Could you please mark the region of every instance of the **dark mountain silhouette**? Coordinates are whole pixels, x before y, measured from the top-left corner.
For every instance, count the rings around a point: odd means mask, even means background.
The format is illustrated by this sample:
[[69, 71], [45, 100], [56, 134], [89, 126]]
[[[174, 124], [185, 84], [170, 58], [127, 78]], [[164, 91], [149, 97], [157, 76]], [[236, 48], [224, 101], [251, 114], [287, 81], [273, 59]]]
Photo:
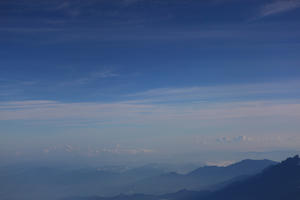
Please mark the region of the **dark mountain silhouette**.
[[234, 183], [208, 196], [203, 200], [218, 200], [222, 199], [239, 200], [291, 200], [296, 200], [300, 199], [300, 160], [299, 156], [295, 156], [284, 161], [279, 164], [272, 167], [266, 168], [263, 172], [248, 179], [244, 181]]
[[[277, 163], [267, 160], [245, 160], [238, 163], [225, 167], [208, 166], [199, 168], [187, 174], [179, 174], [174, 172], [166, 173], [161, 169], [156, 166], [148, 165], [122, 172], [116, 172], [93, 169], [81, 169], [71, 170], [47, 167], [21, 168], [23, 167], [0, 169], [0, 175], [1, 199], [6, 200], [23, 199], [21, 200], [41, 199], [48, 200], [59, 199], [64, 196], [75, 196], [74, 199], [86, 199], [75, 197], [78, 196], [88, 196], [92, 195], [107, 196], [113, 196], [120, 193], [132, 195], [119, 195], [111, 198], [89, 197], [88, 199], [113, 200], [126, 199], [138, 199], [142, 200], [161, 199], [166, 199], [175, 200], [183, 198], [194, 199], [204, 198], [209, 192], [191, 192], [194, 190], [206, 190], [210, 189], [211, 191], [223, 188], [228, 185], [233, 185], [232, 188], [237, 182], [241, 183], [250, 176], [258, 173], [265, 169]], [[218, 190], [221, 192], [227, 190]]]
[[[296, 200], [300, 199], [300, 160], [299, 155], [284, 161], [276, 165], [270, 166], [259, 173], [250, 177], [242, 179], [228, 185], [223, 188], [216, 191], [205, 191], [199, 192], [184, 190], [174, 193], [163, 195], [146, 195], [142, 194], [130, 195], [121, 195], [109, 198], [98, 197], [78, 198], [68, 198], [65, 200], [221, 200], [225, 199], [230, 200]], [[235, 168], [243, 165], [243, 162], [230, 167]]]
[[128, 194], [161, 194], [172, 193], [183, 189], [196, 190], [205, 188], [215, 183], [222, 183], [221, 186], [226, 185], [231, 178], [235, 178], [241, 175], [248, 175], [260, 171], [265, 167], [275, 163], [272, 161], [262, 161], [248, 160], [226, 167], [201, 167], [188, 174], [168, 173], [158, 165], [147, 165], [119, 172], [107, 170], [102, 170], [90, 168], [78, 169], [73, 169], [54, 167], [49, 167], [23, 166], [0, 168], [0, 185], [2, 193], [0, 193], [0, 199], [23, 199], [27, 200], [36, 199], [52, 200], [66, 196], [87, 196], [91, 195], [108, 196], [113, 196], [121, 193]]
[[230, 179], [242, 176], [248, 175], [252, 175], [260, 172], [267, 167], [277, 164], [278, 163], [270, 160], [252, 160], [248, 159], [225, 167], [208, 166], [199, 168], [195, 170], [188, 174], [189, 177], [195, 177], [198, 179], [202, 179], [200, 180], [205, 181], [206, 184], [215, 184], [216, 182], [220, 182], [230, 180]]

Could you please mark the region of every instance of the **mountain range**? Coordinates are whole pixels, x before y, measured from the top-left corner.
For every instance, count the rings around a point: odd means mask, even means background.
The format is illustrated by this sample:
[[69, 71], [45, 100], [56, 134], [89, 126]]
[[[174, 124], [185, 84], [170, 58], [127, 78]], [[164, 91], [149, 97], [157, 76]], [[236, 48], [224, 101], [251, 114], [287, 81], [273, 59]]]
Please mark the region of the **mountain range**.
[[[235, 181], [215, 191], [210, 190], [204, 191], [192, 191], [184, 190], [174, 193], [162, 195], [145, 195], [141, 194], [127, 195], [121, 195], [109, 198], [97, 197], [75, 197], [64, 199], [67, 200], [221, 200], [225, 199], [232, 200], [296, 200], [300, 199], [300, 160], [299, 155], [288, 159], [278, 164], [267, 167], [261, 172], [243, 179]], [[196, 173], [194, 171], [190, 174]], [[234, 166], [230, 167], [234, 169]], [[236, 165], [242, 164], [240, 163]]]
[[276, 162], [268, 160], [245, 160], [225, 167], [213, 166], [206, 166], [198, 168], [189, 173], [185, 174], [179, 174], [174, 172], [161, 174], [157, 176], [152, 176], [148, 178], [140, 180], [132, 185], [126, 190], [132, 193], [160, 194], [175, 192], [183, 189], [194, 190], [201, 190], [213, 187], [216, 187], [216, 185], [239, 178], [252, 175], [257, 173], [269, 166], [276, 164]]
[[89, 196], [93, 195], [104, 196], [115, 196], [121, 193], [128, 195], [134, 194], [153, 195], [172, 194], [180, 191], [186, 193], [186, 189], [191, 190], [195, 190], [214, 189], [222, 187], [235, 180], [250, 176], [259, 172], [269, 166], [276, 164], [276, 162], [268, 160], [245, 160], [226, 167], [208, 166], [202, 167], [185, 174], [181, 174], [174, 172], [168, 172], [156, 165], [147, 165], [123, 171], [109, 170], [104, 170], [100, 168], [69, 169], [56, 167], [44, 167], [30, 166], [22, 167], [22, 165], [5, 167], [0, 168], [0, 200], [30, 200], [35, 199], [54, 200], [70, 196]]

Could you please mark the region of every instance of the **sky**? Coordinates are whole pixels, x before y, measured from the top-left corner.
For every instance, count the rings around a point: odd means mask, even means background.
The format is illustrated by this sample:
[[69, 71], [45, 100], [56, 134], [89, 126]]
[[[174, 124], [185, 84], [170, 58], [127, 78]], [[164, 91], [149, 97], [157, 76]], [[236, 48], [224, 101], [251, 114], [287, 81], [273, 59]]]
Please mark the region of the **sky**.
[[236, 160], [244, 156], [260, 155], [265, 156], [276, 155], [283, 156], [282, 152], [300, 152], [300, 12], [300, 0], [108, 0], [1, 0], [0, 5], [0, 159], [2, 163], [33, 160], [93, 162], [99, 164], [172, 161], [185, 162], [201, 161], [206, 162]]

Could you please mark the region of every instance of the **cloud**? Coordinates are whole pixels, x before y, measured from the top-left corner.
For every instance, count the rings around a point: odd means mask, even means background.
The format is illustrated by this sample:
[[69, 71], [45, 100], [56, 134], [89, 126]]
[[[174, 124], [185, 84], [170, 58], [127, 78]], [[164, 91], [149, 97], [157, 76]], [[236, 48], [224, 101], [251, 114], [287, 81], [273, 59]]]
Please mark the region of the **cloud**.
[[128, 155], [133, 155], [144, 154], [142, 155], [148, 154], [152, 154], [156, 152], [155, 150], [146, 148], [126, 148], [122, 147], [119, 144], [112, 148], [103, 148], [99, 147], [83, 146], [79, 147], [77, 146], [73, 146], [69, 144], [64, 144], [66, 145], [47, 146], [49, 147], [42, 149], [42, 153], [46, 154], [65, 153], [69, 153], [91, 157], [100, 156], [98, 155], [105, 154]]
[[244, 135], [245, 136], [233, 136], [235, 137], [226, 136], [218, 138], [215, 140], [219, 143], [234, 143], [232, 144], [236, 143], [240, 143], [243, 142], [252, 141], [253, 139], [249, 137]]
[[65, 151], [70, 152], [74, 151], [73, 150], [73, 147], [70, 145], [66, 144], [65, 147]]
[[[298, 136], [300, 113], [300, 101], [299, 89], [300, 85], [298, 81], [237, 85], [176, 88], [159, 88], [121, 97], [124, 99], [114, 102], [68, 102], [45, 100], [13, 101], [0, 101], [0, 123], [20, 124], [22, 126], [41, 126], [52, 127], [59, 134], [66, 131], [71, 133], [88, 135], [92, 132], [96, 134], [91, 137], [105, 137], [103, 143], [116, 133], [122, 145], [123, 140], [142, 145], [143, 141], [149, 139], [154, 141], [152, 134], [158, 139], [160, 144], [166, 143], [165, 147], [159, 148], [151, 146], [146, 148], [129, 147], [123, 148], [117, 146], [112, 148], [96, 147], [90, 149], [87, 154], [92, 157], [102, 153], [132, 155], [153, 153], [152, 148], [161, 152], [173, 145], [178, 141], [182, 144], [191, 144], [191, 148], [206, 150], [224, 149], [233, 150], [264, 150], [268, 148], [297, 147], [300, 141]], [[83, 151], [72, 144], [72, 147], [63, 146], [61, 152], [76, 154]], [[43, 153], [47, 154], [55, 150], [45, 147]], [[135, 136], [127, 139], [127, 134]], [[194, 136], [201, 136], [196, 140]]]
[[39, 82], [37, 81], [24, 80], [20, 80], [4, 79], [0, 78], [0, 97], [12, 97], [25, 92], [24, 91], [24, 90], [35, 87], [37, 86]]
[[25, 33], [35, 33], [52, 32], [58, 32], [63, 30], [64, 29], [57, 28], [41, 27], [34, 28], [22, 27], [2, 27], [1, 29], [0, 27], [0, 32], [7, 32], [20, 33], [24, 34]]
[[[299, 90], [299, 85], [297, 81], [292, 82], [254, 84], [242, 85], [201, 87], [179, 88], [162, 88], [129, 95], [122, 97], [125, 99], [115, 102], [78, 102], [80, 103], [44, 100], [12, 101], [0, 102], [0, 120], [26, 120], [57, 124], [62, 124], [66, 126], [86, 126], [92, 124], [105, 124], [109, 125], [126, 124], [146, 124], [168, 122], [174, 123], [181, 122], [187, 122], [192, 123], [201, 120], [208, 120], [213, 121], [223, 119], [231, 119], [254, 118], [265, 117], [294, 118], [296, 119], [300, 117]], [[111, 75], [104, 73], [95, 77], [104, 77]], [[237, 140], [244, 141], [245, 137], [234, 138]], [[86, 80], [80, 83], [86, 83]]]
[[208, 166], [214, 166], [225, 167], [235, 163], [235, 161], [227, 160], [229, 161], [207, 161], [206, 164]]
[[86, 84], [86, 83], [100, 79], [103, 79], [113, 77], [119, 76], [118, 74], [114, 73], [113, 72], [109, 70], [104, 70], [106, 71], [98, 72], [91, 73], [87, 76], [82, 78], [80, 78], [74, 81], [80, 84]]
[[108, 103], [73, 103], [30, 101], [25, 101], [21, 102], [2, 102], [0, 105], [0, 120], [34, 120], [39, 121], [44, 120], [48, 123], [51, 123], [51, 120], [57, 120], [56, 123], [69, 124], [65, 122], [74, 122], [73, 126], [78, 126], [81, 124], [88, 124], [92, 123], [99, 124], [136, 124], [159, 123], [163, 121], [175, 122], [179, 122], [205, 120], [229, 119], [267, 117], [300, 117], [300, 104], [296, 103], [267, 101], [258, 101], [210, 104], [206, 103], [202, 104], [194, 104], [168, 105], [142, 104], [138, 102], [132, 103], [128, 102]]
[[259, 17], [264, 17], [268, 16], [282, 13], [290, 11], [300, 7], [300, 0], [278, 0], [280, 1], [275, 1], [271, 3], [267, 4], [260, 9], [260, 12]]
[[97, 80], [102, 79], [110, 78], [119, 76], [120, 75], [110, 70], [103, 70], [105, 71], [100, 71], [91, 73], [85, 76], [69, 81], [62, 82], [60, 85], [66, 86], [73, 85], [82, 85], [90, 83]]
[[55, 9], [58, 10], [69, 8], [71, 6], [71, 2], [69, 1], [62, 1], [61, 4], [58, 4]]
[[132, 155], [141, 154], [145, 154], [154, 153], [155, 151], [151, 149], [143, 149], [145, 148], [138, 149], [134, 148], [136, 149], [125, 148], [121, 148], [120, 145], [118, 145], [114, 148], [105, 148], [100, 151], [100, 152], [104, 153], [119, 154], [127, 154]]
[[162, 102], [172, 103], [188, 101], [193, 102], [199, 102], [214, 101], [214, 102], [227, 100], [234, 101], [237, 99], [247, 99], [252, 98], [254, 99], [258, 97], [262, 98], [263, 97], [265, 98], [277, 96], [288, 97], [288, 94], [299, 95], [299, 89], [300, 81], [289, 81], [287, 82], [259, 83], [255, 84], [230, 85], [220, 86], [189, 87], [183, 88], [163, 88], [153, 89], [146, 91], [129, 95], [136, 99], [143, 99], [154, 103], [157, 102], [164, 103]]

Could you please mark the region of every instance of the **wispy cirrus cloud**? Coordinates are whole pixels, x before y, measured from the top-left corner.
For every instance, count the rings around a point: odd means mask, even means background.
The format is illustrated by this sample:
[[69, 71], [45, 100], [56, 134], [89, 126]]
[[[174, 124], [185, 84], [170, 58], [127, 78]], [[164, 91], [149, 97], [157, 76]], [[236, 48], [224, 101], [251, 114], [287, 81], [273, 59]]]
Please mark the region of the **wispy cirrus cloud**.
[[25, 80], [18, 80], [6, 79], [0, 78], [0, 97], [12, 97], [17, 95], [23, 93], [25, 89], [31, 88], [35, 86], [39, 83], [39, 81]]
[[[238, 85], [182, 88], [166, 88], [151, 90], [124, 97], [125, 99], [114, 102], [105, 103], [101, 102], [83, 102], [79, 103], [52, 101], [26, 101], [4, 102], [0, 102], [0, 120], [40, 120], [93, 121], [97, 123], [130, 124], [146, 123], [158, 122], [162, 120], [175, 121], [198, 120], [211, 120], [237, 118], [252, 117], [270, 117], [274, 116], [285, 117], [299, 117], [300, 107], [297, 96], [299, 91], [298, 82], [251, 84], [242, 86]], [[289, 94], [293, 94], [293, 98], [289, 98]], [[105, 73], [100, 76], [107, 76]]]
[[[164, 139], [166, 144], [171, 145], [172, 141], [167, 139], [171, 137], [181, 135], [182, 144], [195, 144], [195, 148], [210, 149], [241, 149], [252, 150], [258, 147], [262, 149], [269, 147], [280, 148], [290, 146], [299, 146], [300, 141], [298, 136], [300, 113], [300, 97], [296, 95], [300, 92], [298, 81], [292, 82], [268, 83], [241, 85], [196, 87], [184, 88], [164, 88], [151, 90], [127, 96], [123, 99], [115, 102], [69, 102], [42, 100], [18, 101], [0, 101], [0, 123], [18, 123], [37, 126], [42, 125], [60, 129], [81, 131], [85, 132], [93, 126], [96, 133], [106, 137], [112, 133], [119, 134], [118, 138], [127, 138], [126, 134], [132, 134], [136, 137], [151, 138], [148, 134], [157, 133]], [[93, 155], [98, 152], [120, 154], [139, 154], [148, 153], [148, 148], [108, 148], [106, 149], [95, 149], [89, 153]], [[198, 139], [194, 139], [194, 136], [205, 136]], [[273, 95], [266, 99], [265, 94]], [[293, 98], [289, 98], [289, 94], [293, 94]], [[73, 151], [68, 146], [67, 151]], [[193, 138], [191, 142], [188, 138]]]
[[60, 84], [60, 85], [67, 86], [78, 85], [82, 85], [90, 83], [98, 80], [103, 79], [111, 78], [120, 76], [119, 74], [114, 72], [111, 70], [102, 70], [104, 71], [100, 71], [92, 72], [87, 75], [77, 78], [75, 78], [69, 81], [65, 81], [61, 83]]
[[300, 7], [300, 0], [278, 0], [276, 1], [272, 1], [274, 2], [264, 5], [260, 10], [259, 17], [264, 17], [268, 16], [282, 13], [290, 11], [296, 9]]
[[254, 99], [259, 98], [265, 99], [269, 97], [278, 96], [275, 98], [288, 98], [290, 94], [296, 95], [300, 95], [298, 91], [300, 82], [296, 80], [295, 81], [279, 82], [262, 83], [252, 84], [232, 85], [214, 86], [199, 86], [183, 88], [161, 88], [153, 89], [146, 91], [134, 94], [128, 95], [136, 99], [141, 99], [145, 101], [150, 101], [154, 103], [156, 102], [161, 103], [165, 102], [172, 103], [189, 101], [196, 102], [217, 101], [238, 101], [244, 98], [248, 99], [250, 98]]

